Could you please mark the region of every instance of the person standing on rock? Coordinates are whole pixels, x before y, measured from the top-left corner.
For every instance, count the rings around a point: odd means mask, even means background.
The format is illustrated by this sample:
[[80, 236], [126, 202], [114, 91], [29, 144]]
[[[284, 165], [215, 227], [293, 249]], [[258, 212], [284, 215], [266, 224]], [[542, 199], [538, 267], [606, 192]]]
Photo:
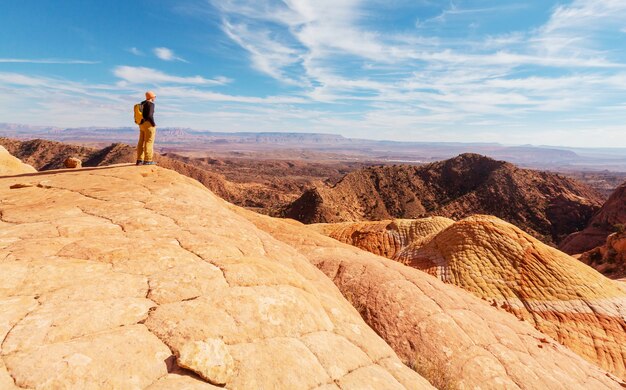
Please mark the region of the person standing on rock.
[[139, 136], [139, 140], [137, 146], [137, 158], [136, 165], [154, 165], [153, 156], [153, 149], [156, 132], [156, 126], [153, 115], [154, 115], [154, 101], [157, 95], [152, 91], [145, 92], [146, 100], [140, 104], [142, 104], [142, 114], [143, 118], [139, 126], [140, 131]]

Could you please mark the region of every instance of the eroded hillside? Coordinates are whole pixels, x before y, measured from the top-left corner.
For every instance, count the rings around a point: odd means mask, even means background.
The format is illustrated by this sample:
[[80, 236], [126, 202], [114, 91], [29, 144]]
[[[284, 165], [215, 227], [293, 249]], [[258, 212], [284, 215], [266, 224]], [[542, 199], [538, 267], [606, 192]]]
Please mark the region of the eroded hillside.
[[611, 234], [619, 230], [623, 230], [626, 225], [626, 181], [616, 189], [598, 212], [592, 218], [584, 230], [574, 233], [566, 238], [560, 245], [560, 249], [571, 254], [579, 254], [605, 244], [606, 238]]
[[557, 174], [518, 168], [511, 164], [474, 154], [464, 154], [455, 158], [422, 166], [399, 165], [367, 168], [350, 173], [334, 186], [319, 186], [306, 192], [284, 210], [283, 215], [306, 223], [328, 223], [348, 221], [381, 220], [396, 218], [418, 218], [435, 215], [458, 219], [475, 214], [488, 214], [497, 216], [520, 227], [546, 242], [557, 243], [568, 234], [584, 228], [592, 216], [602, 205], [603, 198], [599, 193], [583, 184]]
[[[298, 160], [278, 160], [243, 158], [217, 159], [205, 157], [189, 157], [172, 153], [156, 154], [155, 161], [161, 166], [173, 170], [199, 181], [222, 198], [232, 203], [269, 215], [277, 215], [280, 208], [298, 198], [314, 182], [330, 181], [334, 183], [347, 173], [368, 164], [357, 162], [339, 162], [325, 161], [319, 162], [314, 159]], [[39, 170], [62, 169], [66, 158], [71, 157], [81, 159], [83, 167], [92, 167], [134, 162], [136, 157], [135, 148], [125, 144], [117, 143], [98, 149], [39, 139], [24, 141], [0, 137], [0, 145], [4, 145], [11, 153]], [[213, 151], [209, 147], [204, 154]]]

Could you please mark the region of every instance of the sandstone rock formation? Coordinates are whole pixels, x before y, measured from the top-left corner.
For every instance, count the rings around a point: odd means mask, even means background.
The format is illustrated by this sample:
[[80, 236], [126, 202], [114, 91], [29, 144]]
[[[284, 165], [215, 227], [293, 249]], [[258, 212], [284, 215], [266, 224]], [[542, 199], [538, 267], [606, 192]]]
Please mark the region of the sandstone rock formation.
[[[224, 384], [229, 389], [283, 388], [294, 389], [330, 388], [421, 389], [432, 388], [426, 380], [402, 364], [392, 349], [364, 323], [356, 310], [343, 298], [336, 286], [294, 249], [264, 233], [197, 182], [159, 167], [129, 165], [0, 178], [0, 369], [0, 388], [37, 388], [128, 389], [214, 388], [200, 378]], [[614, 382], [605, 377], [600, 383], [610, 387]]]
[[605, 244], [582, 254], [579, 258], [579, 260], [593, 267], [604, 275], [613, 279], [622, 279], [626, 277], [626, 233], [622, 232], [617, 232], [608, 236]]
[[10, 154], [4, 147], [0, 146], [0, 176], [13, 175], [25, 173], [31, 173], [36, 172], [35, 168], [29, 165], [25, 164], [20, 160]]
[[626, 225], [626, 181], [616, 189], [598, 212], [593, 217], [586, 228], [569, 236], [560, 244], [559, 248], [565, 252], [571, 254], [579, 254], [605, 244], [606, 238], [612, 233]]
[[77, 168], [81, 168], [82, 166], [82, 162], [80, 159], [73, 157], [68, 157], [63, 163], [65, 168], [69, 168], [72, 169]]
[[532, 325], [496, 308], [454, 286], [444, 284], [439, 280], [420, 271], [343, 244], [309, 230], [298, 222], [286, 220], [281, 221], [240, 209], [234, 209], [276, 238], [288, 244], [305, 256], [335, 282], [345, 296], [350, 300], [370, 326], [390, 344], [405, 362], [411, 365], [439, 388], [584, 389], [612, 387], [618, 388], [624, 385], [549, 337], [535, 329]]
[[587, 359], [622, 378], [626, 376], [626, 289], [575, 259], [535, 239], [514, 226], [491, 216], [474, 216], [455, 223], [429, 239], [415, 242], [396, 255], [395, 259], [402, 263], [429, 273], [448, 283], [454, 284], [534, 325], [538, 329]]
[[383, 221], [363, 222], [349, 222], [330, 224], [316, 224], [310, 225], [311, 229], [342, 242], [362, 249], [374, 254], [392, 259], [409, 245], [413, 245], [441, 231], [454, 223], [451, 219], [440, 217], [429, 217], [420, 219], [400, 219]]
[[375, 167], [359, 170], [348, 174], [335, 186], [321, 185], [306, 192], [283, 211], [283, 215], [306, 223], [328, 223], [348, 221], [381, 220], [396, 218], [417, 218], [434, 215], [458, 219], [477, 213], [495, 215], [518, 226], [546, 242], [558, 242], [566, 235], [585, 227], [591, 217], [601, 206], [603, 199], [601, 195], [586, 185], [556, 174], [518, 168], [511, 164], [474, 154], [464, 154], [455, 158], [418, 167], [407, 165]]

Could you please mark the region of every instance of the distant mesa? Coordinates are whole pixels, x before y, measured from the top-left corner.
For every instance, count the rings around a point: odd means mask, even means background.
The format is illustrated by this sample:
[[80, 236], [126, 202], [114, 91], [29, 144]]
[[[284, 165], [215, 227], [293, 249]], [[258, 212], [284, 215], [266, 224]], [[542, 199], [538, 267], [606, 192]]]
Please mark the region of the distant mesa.
[[611, 194], [609, 198], [599, 211], [595, 214], [586, 227], [579, 232], [574, 233], [567, 237], [560, 245], [560, 249], [569, 254], [579, 254], [605, 244], [607, 237], [611, 234], [622, 229], [626, 223], [626, 182], [624, 182]]
[[422, 166], [400, 165], [371, 167], [349, 173], [335, 185], [321, 185], [307, 191], [298, 199], [283, 209], [282, 216], [295, 219], [305, 223], [330, 223], [346, 221], [380, 220], [396, 218], [420, 218], [434, 215], [457, 219], [476, 214], [491, 214], [515, 224], [534, 236], [550, 243], [557, 243], [568, 234], [584, 228], [593, 215], [600, 207], [603, 200], [600, 194], [586, 185], [560, 175], [546, 172], [518, 168], [512, 164], [475, 154], [463, 154], [454, 158]]
[[[626, 320], [623, 315], [626, 311], [626, 289], [579, 261], [537, 240], [516, 227], [493, 216], [472, 216], [455, 223], [443, 220], [393, 221], [383, 228], [381, 222], [344, 224], [312, 225], [313, 228], [341, 241], [357, 245], [362, 249], [382, 248], [381, 254], [408, 266], [427, 272], [447, 283], [454, 284], [534, 325], [537, 329], [550, 336], [588, 360], [621, 377], [626, 378]], [[395, 226], [429, 226], [410, 240], [402, 239], [405, 235]], [[400, 241], [404, 244], [399, 249], [386, 242]], [[616, 240], [615, 244], [621, 247], [626, 246], [626, 241]], [[361, 237], [373, 240], [369, 244]]]

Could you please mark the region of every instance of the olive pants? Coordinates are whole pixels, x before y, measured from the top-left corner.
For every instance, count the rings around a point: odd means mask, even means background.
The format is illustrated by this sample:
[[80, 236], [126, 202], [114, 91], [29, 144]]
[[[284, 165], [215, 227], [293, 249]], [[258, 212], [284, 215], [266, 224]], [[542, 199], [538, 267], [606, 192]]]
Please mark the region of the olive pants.
[[137, 146], [137, 159], [142, 161], [149, 162], [153, 160], [153, 149], [156, 131], [156, 127], [152, 126], [150, 122], [145, 122], [139, 126], [139, 140]]

